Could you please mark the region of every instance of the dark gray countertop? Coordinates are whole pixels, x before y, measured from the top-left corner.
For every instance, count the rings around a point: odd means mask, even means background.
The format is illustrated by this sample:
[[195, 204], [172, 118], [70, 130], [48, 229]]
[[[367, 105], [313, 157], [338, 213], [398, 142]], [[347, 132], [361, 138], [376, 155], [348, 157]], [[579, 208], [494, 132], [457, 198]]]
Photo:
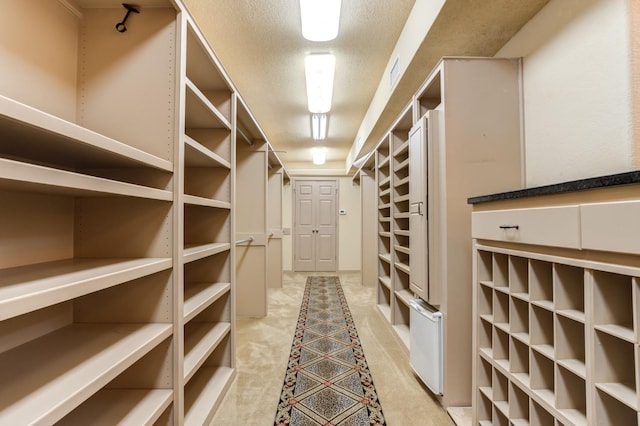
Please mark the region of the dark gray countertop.
[[468, 204], [477, 204], [494, 201], [506, 200], [564, 193], [604, 187], [640, 183], [640, 170], [629, 172], [583, 179], [555, 184], [529, 188], [499, 193], [472, 197], [468, 199]]

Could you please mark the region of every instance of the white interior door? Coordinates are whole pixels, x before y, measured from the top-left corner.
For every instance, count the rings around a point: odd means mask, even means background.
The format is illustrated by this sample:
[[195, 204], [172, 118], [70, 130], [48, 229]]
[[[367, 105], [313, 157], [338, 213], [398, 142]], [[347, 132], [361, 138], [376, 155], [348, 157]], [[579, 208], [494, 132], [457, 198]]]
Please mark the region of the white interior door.
[[295, 202], [294, 245], [294, 270], [299, 271], [337, 271], [336, 230], [337, 198], [337, 184], [335, 180], [300, 180], [295, 183], [294, 194]]

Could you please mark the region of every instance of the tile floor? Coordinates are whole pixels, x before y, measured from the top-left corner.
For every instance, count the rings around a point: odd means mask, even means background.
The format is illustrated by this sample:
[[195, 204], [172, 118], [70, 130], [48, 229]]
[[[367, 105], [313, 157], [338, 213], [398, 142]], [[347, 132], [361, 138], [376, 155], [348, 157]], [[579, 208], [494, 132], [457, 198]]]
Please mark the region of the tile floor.
[[[272, 426], [280, 394], [307, 274], [299, 273], [285, 273], [283, 288], [269, 290], [269, 314], [266, 318], [254, 319], [239, 319], [236, 324], [236, 345], [237, 375], [211, 423], [212, 426]], [[408, 357], [393, 336], [389, 326], [375, 308], [375, 288], [360, 286], [360, 273], [338, 273], [366, 356], [388, 426], [416, 426], [455, 425], [439, 404], [415, 377], [408, 364]]]

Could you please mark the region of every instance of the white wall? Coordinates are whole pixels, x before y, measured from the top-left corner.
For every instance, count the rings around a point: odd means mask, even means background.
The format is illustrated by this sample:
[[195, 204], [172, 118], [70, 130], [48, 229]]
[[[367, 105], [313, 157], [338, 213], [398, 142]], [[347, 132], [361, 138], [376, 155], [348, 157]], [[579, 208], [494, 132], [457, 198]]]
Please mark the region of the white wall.
[[630, 0], [552, 0], [529, 23], [500, 50], [496, 56], [507, 57], [523, 56], [526, 172], [526, 183], [528, 187], [627, 171], [635, 169], [634, 160], [631, 83]]
[[[359, 271], [361, 266], [361, 225], [360, 196], [359, 187], [352, 185], [351, 177], [326, 177], [332, 179], [337, 178], [339, 187], [339, 199], [338, 208], [346, 210], [347, 214], [339, 216], [338, 229], [338, 257], [338, 266], [340, 271]], [[283, 227], [290, 227], [293, 234], [293, 224], [292, 185], [288, 185], [284, 187], [283, 206]], [[284, 236], [283, 241], [283, 270], [292, 271], [292, 236]]]

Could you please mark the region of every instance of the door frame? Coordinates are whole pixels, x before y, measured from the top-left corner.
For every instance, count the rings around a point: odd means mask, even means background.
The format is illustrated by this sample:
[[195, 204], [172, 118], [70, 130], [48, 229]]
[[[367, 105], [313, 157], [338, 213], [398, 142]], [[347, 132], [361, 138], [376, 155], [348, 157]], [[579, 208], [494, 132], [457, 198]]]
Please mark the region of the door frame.
[[335, 240], [336, 266], [336, 272], [339, 272], [339, 212], [340, 190], [340, 179], [333, 177], [312, 176], [314, 177], [291, 177], [292, 199], [292, 232], [292, 243], [291, 260], [292, 270], [296, 272], [295, 260], [297, 233], [296, 215], [297, 201], [296, 185], [298, 181], [334, 181], [336, 190], [335, 196], [336, 200], [334, 212], [335, 220], [335, 231], [336, 235]]

